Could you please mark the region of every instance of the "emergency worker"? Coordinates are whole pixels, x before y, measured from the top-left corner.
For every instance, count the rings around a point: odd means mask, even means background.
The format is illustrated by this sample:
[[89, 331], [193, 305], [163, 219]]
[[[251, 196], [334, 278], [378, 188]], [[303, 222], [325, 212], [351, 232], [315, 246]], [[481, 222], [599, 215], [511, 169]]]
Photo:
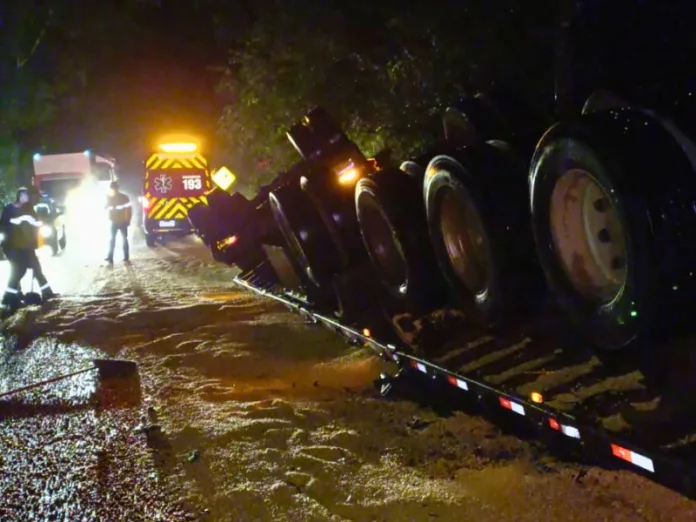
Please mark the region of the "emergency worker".
[[39, 285], [43, 299], [47, 299], [58, 296], [53, 291], [47, 281], [43, 273], [42, 267], [37, 255], [36, 250], [38, 247], [38, 238], [39, 230], [43, 224], [38, 219], [36, 212], [36, 205], [41, 201], [41, 194], [37, 187], [31, 185], [28, 189], [29, 197], [29, 204], [33, 213], [34, 220], [38, 223], [34, 230], [35, 240], [35, 245], [29, 255], [29, 267], [32, 271], [33, 277]]
[[119, 184], [115, 181], [110, 184], [110, 192], [107, 200], [106, 209], [108, 210], [111, 227], [109, 251], [106, 260], [109, 264], [113, 264], [113, 258], [117, 233], [120, 233], [122, 237], [124, 262], [129, 265], [129, 253], [128, 230], [132, 217], [132, 207], [129, 199], [127, 195], [119, 191]]
[[38, 231], [42, 224], [37, 220], [34, 207], [38, 192], [35, 188], [29, 189], [23, 187], [18, 189], [15, 202], [5, 207], [0, 218], [0, 227], [5, 235], [4, 248], [6, 256], [10, 264], [10, 276], [2, 301], [9, 309], [16, 309], [21, 305], [20, 288], [20, 283], [27, 270], [31, 269], [34, 277], [39, 284], [42, 297], [46, 299], [56, 296], [45, 278], [39, 261], [36, 252], [38, 245]]

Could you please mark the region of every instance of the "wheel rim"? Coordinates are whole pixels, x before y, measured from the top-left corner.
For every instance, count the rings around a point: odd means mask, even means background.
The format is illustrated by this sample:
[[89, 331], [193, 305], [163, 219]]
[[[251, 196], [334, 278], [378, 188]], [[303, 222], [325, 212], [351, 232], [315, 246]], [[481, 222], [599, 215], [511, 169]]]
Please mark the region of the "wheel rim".
[[370, 255], [383, 280], [391, 287], [402, 293], [406, 291], [408, 280], [408, 270], [406, 260], [400, 243], [395, 235], [387, 217], [379, 207], [374, 204], [371, 197], [362, 195], [361, 200], [360, 214], [361, 218], [361, 226]]
[[613, 190], [607, 189], [588, 172], [581, 169], [570, 169], [559, 178], [552, 192], [550, 212], [552, 239], [561, 265], [572, 286], [585, 298], [603, 304], [609, 303], [618, 297], [626, 284], [627, 274], [627, 249], [626, 230], [612, 197]]
[[464, 287], [478, 297], [483, 296], [488, 291], [490, 278], [492, 273], [492, 264], [488, 238], [481, 219], [473, 202], [467, 194], [450, 188], [442, 189], [439, 210], [439, 223], [441, 236], [451, 270]]

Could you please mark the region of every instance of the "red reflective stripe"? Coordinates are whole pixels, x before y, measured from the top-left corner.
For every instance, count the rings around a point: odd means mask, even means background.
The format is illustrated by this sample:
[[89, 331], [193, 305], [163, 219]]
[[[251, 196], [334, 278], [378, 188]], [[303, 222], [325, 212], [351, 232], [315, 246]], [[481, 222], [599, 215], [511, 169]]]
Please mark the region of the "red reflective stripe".
[[633, 463], [632, 454], [631, 450], [626, 449], [615, 444], [611, 444], [612, 454], [617, 457], [630, 463]]

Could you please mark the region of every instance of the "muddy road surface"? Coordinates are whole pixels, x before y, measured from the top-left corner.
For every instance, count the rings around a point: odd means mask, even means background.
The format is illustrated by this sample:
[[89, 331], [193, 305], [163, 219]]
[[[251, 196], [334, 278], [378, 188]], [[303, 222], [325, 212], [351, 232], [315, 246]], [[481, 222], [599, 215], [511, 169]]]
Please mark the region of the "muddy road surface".
[[[89, 366], [92, 359], [109, 357], [137, 360], [138, 375], [104, 380], [91, 371], [39, 389], [0, 398], [0, 522], [50, 521], [410, 521], [495, 522], [518, 521], [696, 521], [695, 503], [637, 476], [559, 462], [538, 447], [501, 433], [485, 420], [460, 414], [443, 418], [409, 401], [381, 399], [371, 385], [383, 366], [370, 353], [346, 346], [341, 340], [280, 307], [240, 291], [231, 282], [233, 271], [212, 262], [202, 246], [190, 239], [150, 250], [135, 244], [132, 266], [103, 267], [97, 254], [89, 258], [67, 249], [65, 255], [44, 260], [47, 274], [62, 298], [42, 307], [28, 307], [2, 323], [4, 339], [0, 348], [0, 392]], [[6, 263], [0, 263], [0, 277], [6, 277]]]

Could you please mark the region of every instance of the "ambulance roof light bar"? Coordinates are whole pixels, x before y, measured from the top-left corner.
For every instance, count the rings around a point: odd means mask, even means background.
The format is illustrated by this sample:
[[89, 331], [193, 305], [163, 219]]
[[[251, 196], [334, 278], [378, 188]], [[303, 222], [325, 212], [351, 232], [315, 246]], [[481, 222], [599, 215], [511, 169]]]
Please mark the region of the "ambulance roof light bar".
[[197, 151], [198, 147], [196, 143], [190, 142], [169, 142], [160, 144], [159, 147], [163, 152], [168, 153], [191, 153]]

